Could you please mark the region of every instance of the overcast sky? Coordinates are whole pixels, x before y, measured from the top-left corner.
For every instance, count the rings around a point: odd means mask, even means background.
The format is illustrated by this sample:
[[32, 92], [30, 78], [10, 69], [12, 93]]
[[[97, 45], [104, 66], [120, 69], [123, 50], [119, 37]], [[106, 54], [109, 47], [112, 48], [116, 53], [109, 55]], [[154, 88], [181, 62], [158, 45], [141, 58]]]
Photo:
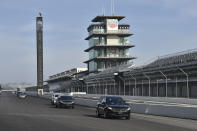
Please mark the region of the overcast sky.
[[[36, 44], [35, 19], [39, 12], [43, 12], [44, 26], [44, 79], [47, 79], [49, 75], [76, 67], [87, 67], [83, 62], [88, 59], [88, 54], [83, 51], [88, 47], [88, 42], [83, 39], [88, 35], [87, 28], [93, 18], [98, 15], [102, 15], [102, 9], [104, 6], [106, 15], [110, 15], [110, 0], [0, 0], [0, 14], [1, 18], [0, 23], [0, 83], [13, 82], [23, 82], [36, 83]], [[131, 49], [130, 52], [131, 56], [135, 56], [139, 58], [133, 62], [138, 65], [145, 63], [157, 56], [159, 56], [195, 48], [197, 48], [197, 0], [115, 0], [115, 15], [123, 15], [127, 17], [121, 23], [131, 24], [130, 32], [136, 34], [130, 38], [131, 45], [135, 43], [136, 47]]]

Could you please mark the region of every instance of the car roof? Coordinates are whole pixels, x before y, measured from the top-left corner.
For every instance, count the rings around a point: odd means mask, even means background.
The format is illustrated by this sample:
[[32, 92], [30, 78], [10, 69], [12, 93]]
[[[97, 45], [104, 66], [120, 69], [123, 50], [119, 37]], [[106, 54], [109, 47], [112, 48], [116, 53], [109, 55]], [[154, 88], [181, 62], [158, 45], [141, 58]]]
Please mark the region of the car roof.
[[53, 95], [58, 95], [63, 93], [53, 93]]
[[61, 95], [59, 96], [57, 97], [59, 98], [63, 96], [70, 97], [71, 97], [73, 96], [65, 95]]
[[121, 98], [123, 97], [117, 96], [102, 96], [99, 98]]
[[72, 96], [65, 94], [61, 94], [57, 97], [65, 96], [69, 96], [72, 97]]

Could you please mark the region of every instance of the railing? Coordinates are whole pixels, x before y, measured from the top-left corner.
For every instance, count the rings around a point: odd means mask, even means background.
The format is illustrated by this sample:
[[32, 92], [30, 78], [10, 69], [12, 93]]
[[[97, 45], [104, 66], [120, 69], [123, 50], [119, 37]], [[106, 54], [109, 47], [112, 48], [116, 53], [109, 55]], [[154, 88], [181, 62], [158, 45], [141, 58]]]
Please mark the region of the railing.
[[191, 50], [191, 53], [190, 51], [182, 52], [170, 55], [169, 55], [158, 57], [158, 59], [147, 65], [150, 66], [163, 66], [173, 64], [178, 64], [187, 62], [196, 61], [197, 61], [197, 50]]
[[96, 57], [101, 58], [103, 57], [108, 58], [123, 58], [121, 57], [125, 58], [129, 58], [131, 56], [121, 55], [101, 55]]
[[99, 30], [95, 31], [93, 31], [93, 30], [89, 32], [89, 35], [91, 35], [95, 33], [97, 34], [104, 33], [106, 32], [103, 30], [97, 31]]
[[[129, 33], [129, 30], [127, 29], [120, 29], [116, 32], [109, 32], [112, 33], [118, 33], [125, 34]], [[95, 34], [93, 33], [97, 34], [108, 33], [106, 31], [102, 30], [98, 31], [91, 31], [90, 30], [89, 35]]]

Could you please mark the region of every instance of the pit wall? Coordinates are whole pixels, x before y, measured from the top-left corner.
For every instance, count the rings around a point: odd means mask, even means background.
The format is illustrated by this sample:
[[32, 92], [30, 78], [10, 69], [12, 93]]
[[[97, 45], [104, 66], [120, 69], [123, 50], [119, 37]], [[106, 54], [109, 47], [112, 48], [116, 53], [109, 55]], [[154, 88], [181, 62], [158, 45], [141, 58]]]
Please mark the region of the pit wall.
[[[160, 98], [146, 97], [142, 97], [124, 96], [120, 96], [124, 98], [126, 101], [131, 107], [133, 113], [137, 113], [162, 116], [172, 117], [183, 118], [192, 119], [196, 119], [197, 121], [197, 101], [196, 99], [176, 98]], [[75, 103], [79, 105], [91, 107], [96, 107], [98, 99], [101, 95], [80, 94], [75, 93], [77, 94], [73, 94], [73, 96], [75, 99]], [[39, 97], [47, 99], [51, 99], [51, 93], [44, 93], [44, 95]], [[28, 95], [34, 96], [38, 96], [37, 93], [33, 92], [27, 92]]]

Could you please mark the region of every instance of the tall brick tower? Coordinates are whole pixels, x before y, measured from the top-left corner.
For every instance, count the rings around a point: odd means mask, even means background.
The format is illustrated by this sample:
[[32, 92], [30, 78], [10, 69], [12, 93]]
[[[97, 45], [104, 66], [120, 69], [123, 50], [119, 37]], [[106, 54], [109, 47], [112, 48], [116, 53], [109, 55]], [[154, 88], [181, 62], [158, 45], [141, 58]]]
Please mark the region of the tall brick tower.
[[37, 88], [39, 89], [43, 89], [43, 22], [42, 15], [40, 12], [40, 16], [36, 18], [36, 29], [37, 45]]

